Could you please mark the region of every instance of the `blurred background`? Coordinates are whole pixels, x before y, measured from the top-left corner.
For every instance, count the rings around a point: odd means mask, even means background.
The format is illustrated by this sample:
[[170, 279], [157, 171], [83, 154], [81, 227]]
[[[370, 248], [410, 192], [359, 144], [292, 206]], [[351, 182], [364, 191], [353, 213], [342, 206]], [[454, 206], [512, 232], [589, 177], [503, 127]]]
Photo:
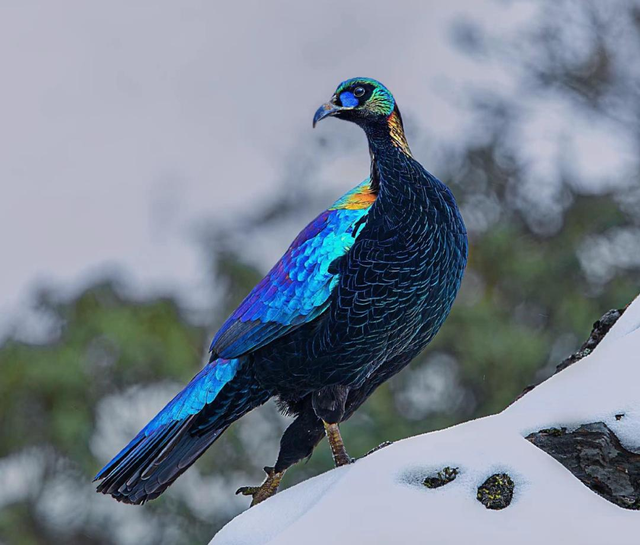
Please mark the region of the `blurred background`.
[[[350, 453], [359, 457], [378, 443], [432, 430], [504, 409], [527, 384], [542, 380], [589, 335], [591, 324], [608, 309], [627, 305], [640, 288], [640, 2], [627, 0], [446, 1], [288, 2], [123, 1], [101, 2], [0, 0], [0, 251], [0, 544], [128, 544], [203, 543], [249, 502], [233, 494], [237, 487], [262, 482], [262, 467], [275, 461], [279, 438], [287, 423], [271, 402], [237, 423], [161, 498], [143, 507], [124, 506], [94, 492], [91, 477], [201, 368], [210, 336], [308, 221], [368, 175], [369, 158], [364, 137], [355, 126], [330, 120], [311, 131], [311, 116], [343, 79], [363, 74], [388, 84], [400, 104], [414, 156], [453, 189], [470, 232], [471, 252], [463, 287], [448, 321], [430, 348], [407, 369], [379, 389], [343, 429]], [[329, 469], [332, 463], [324, 443], [307, 463], [300, 464], [286, 475], [285, 487]]]

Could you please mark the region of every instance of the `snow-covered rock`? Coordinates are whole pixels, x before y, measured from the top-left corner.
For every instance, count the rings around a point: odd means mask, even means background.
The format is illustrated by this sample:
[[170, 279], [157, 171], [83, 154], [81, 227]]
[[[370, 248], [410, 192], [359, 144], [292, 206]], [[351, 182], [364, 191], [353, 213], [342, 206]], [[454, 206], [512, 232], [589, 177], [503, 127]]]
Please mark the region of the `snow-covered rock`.
[[[615, 433], [627, 449], [640, 451], [640, 297], [633, 302], [592, 354], [549, 379], [499, 414], [469, 422], [447, 429], [403, 440], [380, 450], [346, 467], [334, 469], [282, 492], [236, 517], [215, 536], [211, 545], [360, 544], [469, 544], [564, 544], [599, 545], [640, 543], [640, 512], [620, 508], [594, 493], [559, 463], [525, 439], [529, 433], [552, 427], [574, 428], [586, 423], [603, 422]], [[498, 511], [488, 509], [476, 499], [477, 488], [494, 473], [508, 473], [515, 483], [513, 500], [507, 508]], [[435, 490], [423, 486], [424, 479], [447, 466], [460, 468], [457, 479]]]

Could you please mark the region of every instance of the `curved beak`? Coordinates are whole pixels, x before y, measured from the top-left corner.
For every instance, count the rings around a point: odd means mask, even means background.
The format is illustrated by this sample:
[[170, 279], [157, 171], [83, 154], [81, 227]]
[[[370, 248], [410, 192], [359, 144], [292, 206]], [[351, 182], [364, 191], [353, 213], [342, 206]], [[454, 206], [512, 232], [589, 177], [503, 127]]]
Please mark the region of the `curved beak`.
[[341, 111], [347, 109], [337, 105], [332, 101], [321, 105], [316, 112], [313, 119], [313, 127], [315, 128], [316, 124], [321, 120], [327, 117], [335, 115]]

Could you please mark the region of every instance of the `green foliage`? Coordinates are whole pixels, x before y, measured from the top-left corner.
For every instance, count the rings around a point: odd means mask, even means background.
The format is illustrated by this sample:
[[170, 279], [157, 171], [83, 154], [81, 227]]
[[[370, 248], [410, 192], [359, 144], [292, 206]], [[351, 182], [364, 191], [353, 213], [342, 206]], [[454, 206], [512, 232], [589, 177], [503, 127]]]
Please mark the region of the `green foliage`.
[[[104, 438], [97, 421], [101, 404], [110, 400], [126, 408], [122, 427], [137, 416], [125, 402], [132, 387], [151, 389], [186, 383], [200, 367], [210, 334], [261, 277], [260, 271], [246, 263], [244, 240], [266, 240], [268, 228], [322, 207], [304, 196], [298, 170], [311, 177], [319, 164], [290, 167], [294, 184], [284, 189], [238, 229], [236, 225], [217, 225], [209, 235], [208, 254], [213, 253], [212, 283], [225, 295], [206, 325], [194, 325], [185, 318], [176, 301], [166, 298], [139, 300], [121, 294], [112, 283], [95, 284], [75, 297], [62, 299], [54, 293], [42, 294], [39, 309], [55, 326], [49, 341], [36, 345], [9, 339], [0, 346], [0, 487], [11, 471], [26, 480], [25, 490], [0, 506], [0, 543], [130, 543], [134, 534], [136, 543], [203, 543], [247, 502], [232, 496], [237, 486], [255, 484], [263, 478], [261, 467], [275, 462], [278, 440], [286, 424], [271, 404], [240, 420], [166, 495], [141, 509], [112, 505], [114, 500], [93, 494], [89, 481], [105, 461], [96, 446]], [[578, 190], [580, 183], [566, 172], [555, 182], [554, 196], [540, 210], [518, 195], [527, 182], [526, 167], [517, 150], [527, 145], [513, 138], [513, 126], [524, 116], [526, 92], [515, 99], [498, 94], [476, 98], [476, 112], [484, 143], [467, 142], [432, 169], [452, 187], [466, 217], [477, 216], [483, 220], [471, 228], [470, 260], [460, 295], [450, 316], [429, 349], [401, 374], [384, 384], [342, 429], [350, 454], [359, 457], [380, 443], [439, 428], [504, 409], [528, 384], [544, 379], [558, 362], [587, 339], [592, 323], [609, 309], [622, 307], [637, 295], [640, 278], [638, 267], [613, 262], [611, 275], [600, 279], [589, 276], [585, 257], [599, 236], [640, 225], [637, 210], [625, 204], [629, 189], [596, 193]], [[609, 116], [608, 103], [635, 111], [640, 85], [603, 68], [599, 59], [615, 58], [616, 50], [601, 51], [618, 32], [595, 14], [589, 21], [599, 21], [594, 36], [592, 72], [554, 55], [536, 36], [556, 36], [564, 31], [553, 21], [566, 19], [543, 14], [529, 37], [518, 37], [517, 61], [524, 72], [523, 85], [527, 92], [558, 93], [593, 116]], [[285, 487], [332, 467], [328, 446], [322, 443], [307, 464], [301, 463], [285, 475]], [[73, 520], [60, 522], [52, 515], [56, 502], [73, 502], [64, 511], [73, 513]], [[612, 261], [610, 247], [590, 258], [600, 264]], [[596, 7], [594, 1], [571, 5], [590, 14]], [[498, 213], [484, 213], [478, 203], [493, 201]], [[607, 182], [615, 182], [620, 174], [612, 172]], [[111, 444], [112, 455], [124, 444]], [[560, 4], [549, 3], [550, 14]], [[615, 91], [617, 100], [604, 100]], [[557, 210], [552, 222], [547, 212]]]
[[14, 341], [7, 342], [0, 351], [0, 366], [3, 376], [0, 386], [0, 413], [4, 415], [0, 435], [0, 457], [29, 446], [49, 445], [92, 470], [96, 465], [87, 448], [94, 423], [93, 409], [97, 399], [127, 385], [171, 378], [184, 382], [198, 369], [204, 337], [202, 329], [186, 324], [174, 302], [164, 299], [147, 302], [126, 301], [119, 296], [112, 285], [106, 284], [93, 287], [66, 303], [43, 302], [43, 310], [60, 324], [60, 334], [47, 345], [31, 345]]

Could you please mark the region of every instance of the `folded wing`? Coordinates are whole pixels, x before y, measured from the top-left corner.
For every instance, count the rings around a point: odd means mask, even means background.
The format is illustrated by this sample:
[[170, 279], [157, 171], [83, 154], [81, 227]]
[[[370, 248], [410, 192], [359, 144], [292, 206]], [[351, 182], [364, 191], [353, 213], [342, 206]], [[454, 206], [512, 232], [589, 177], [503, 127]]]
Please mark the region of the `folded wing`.
[[233, 314], [228, 318], [214, 338], [211, 345], [212, 357], [235, 358], [264, 346], [303, 324], [312, 321], [328, 308], [331, 293], [338, 282], [337, 268], [330, 265], [347, 253], [358, 235], [376, 196], [371, 190], [369, 179], [345, 195], [309, 224], [297, 237], [280, 260], [244, 300]]

